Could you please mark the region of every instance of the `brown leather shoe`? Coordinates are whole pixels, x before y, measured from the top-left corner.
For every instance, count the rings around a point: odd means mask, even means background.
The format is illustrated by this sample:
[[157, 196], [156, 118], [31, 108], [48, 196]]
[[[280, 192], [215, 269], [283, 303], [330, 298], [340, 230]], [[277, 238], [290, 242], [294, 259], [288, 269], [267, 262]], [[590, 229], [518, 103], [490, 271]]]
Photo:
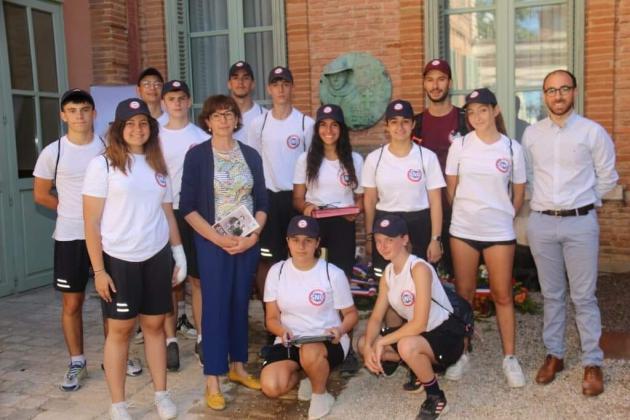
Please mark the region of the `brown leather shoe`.
[[559, 359], [552, 355], [547, 355], [543, 364], [538, 371], [535, 380], [539, 384], [547, 384], [553, 381], [555, 378], [556, 373], [562, 371], [564, 368], [563, 359]]
[[603, 378], [603, 374], [601, 368], [598, 366], [586, 366], [584, 372], [584, 376], [582, 386], [582, 393], [587, 396], [596, 396], [600, 394], [604, 391]]

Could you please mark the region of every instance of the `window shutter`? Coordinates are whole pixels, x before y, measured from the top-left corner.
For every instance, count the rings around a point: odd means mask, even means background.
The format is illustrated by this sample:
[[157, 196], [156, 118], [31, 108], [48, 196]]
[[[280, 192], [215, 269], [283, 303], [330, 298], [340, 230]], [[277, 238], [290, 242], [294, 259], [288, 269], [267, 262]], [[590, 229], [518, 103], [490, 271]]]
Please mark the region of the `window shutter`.
[[183, 0], [165, 1], [166, 14], [167, 40], [168, 70], [168, 79], [181, 79], [187, 81], [190, 85], [190, 59], [189, 46], [187, 1]]

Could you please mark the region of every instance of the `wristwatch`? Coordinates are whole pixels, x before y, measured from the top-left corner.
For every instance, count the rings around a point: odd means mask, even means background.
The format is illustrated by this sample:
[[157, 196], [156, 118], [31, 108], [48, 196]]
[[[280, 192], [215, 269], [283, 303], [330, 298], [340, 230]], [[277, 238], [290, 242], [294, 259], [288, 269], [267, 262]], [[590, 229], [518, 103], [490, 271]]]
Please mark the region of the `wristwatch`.
[[434, 235], [436, 236], [432, 236], [431, 239], [432, 241], [436, 241], [441, 242], [441, 235]]

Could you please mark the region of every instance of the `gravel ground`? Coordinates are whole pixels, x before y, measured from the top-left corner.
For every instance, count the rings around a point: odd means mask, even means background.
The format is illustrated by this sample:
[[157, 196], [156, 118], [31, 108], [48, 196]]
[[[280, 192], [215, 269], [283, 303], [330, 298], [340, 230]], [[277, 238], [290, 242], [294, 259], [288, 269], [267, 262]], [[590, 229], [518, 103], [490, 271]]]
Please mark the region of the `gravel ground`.
[[[441, 378], [440, 385], [445, 392], [448, 401], [449, 411], [443, 418], [492, 419], [512, 418], [517, 419], [579, 419], [583, 418], [614, 419], [630, 419], [630, 361], [606, 360], [604, 366], [605, 392], [597, 397], [584, 397], [581, 393], [582, 368], [580, 364], [579, 341], [572, 311], [569, 312], [567, 339], [568, 350], [565, 359], [565, 368], [550, 385], [538, 386], [533, 379], [545, 356], [545, 352], [541, 337], [542, 315], [517, 314], [517, 353], [527, 379], [527, 385], [520, 389], [510, 389], [507, 385], [501, 366], [502, 359], [499, 335], [494, 318], [477, 321], [476, 328], [481, 335], [481, 340], [476, 340], [471, 359], [471, 368], [461, 381], [454, 383]], [[389, 378], [378, 378], [363, 370], [348, 382], [347, 386], [339, 396], [329, 419], [414, 419], [426, 394], [410, 394], [401, 389], [406, 377], [406, 369], [399, 368], [395, 375]], [[535, 293], [531, 296], [540, 303], [541, 297]], [[361, 328], [366, 324], [362, 320]]]

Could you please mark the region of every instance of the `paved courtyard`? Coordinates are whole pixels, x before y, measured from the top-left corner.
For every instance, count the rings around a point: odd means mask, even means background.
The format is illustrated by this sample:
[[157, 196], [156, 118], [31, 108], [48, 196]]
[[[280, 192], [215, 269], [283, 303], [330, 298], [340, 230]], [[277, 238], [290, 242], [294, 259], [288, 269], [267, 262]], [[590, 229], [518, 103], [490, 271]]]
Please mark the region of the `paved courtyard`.
[[[86, 348], [89, 376], [81, 390], [71, 393], [60, 392], [58, 385], [64, 373], [68, 359], [59, 324], [60, 297], [49, 286], [29, 292], [0, 299], [0, 418], [17, 419], [106, 419], [110, 401], [103, 374], [100, 368], [103, 341], [99, 301], [92, 292], [86, 300], [85, 312]], [[500, 343], [494, 319], [478, 322], [477, 329], [483, 338], [476, 343], [471, 369], [461, 382], [440, 381], [448, 399], [450, 410], [445, 419], [476, 418], [558, 419], [603, 418], [630, 419], [630, 361], [606, 360], [605, 369], [606, 392], [597, 398], [585, 398], [579, 393], [582, 371], [579, 361], [577, 332], [573, 326], [567, 332], [569, 347], [565, 362], [566, 368], [552, 384], [543, 387], [532, 383], [536, 370], [544, 355], [541, 339], [541, 315], [519, 315], [517, 351], [528, 380], [526, 388], [512, 390], [507, 387], [501, 369]], [[193, 341], [179, 338], [182, 370], [168, 375], [169, 386], [182, 418], [197, 419], [305, 419], [309, 403], [297, 402], [295, 391], [279, 401], [269, 400], [260, 393], [237, 387], [228, 392], [228, 409], [219, 413], [206, 409], [203, 399], [204, 378], [193, 352]], [[413, 419], [425, 394], [407, 394], [400, 388], [406, 374], [401, 367], [393, 378], [379, 379], [363, 371], [349, 380], [334, 376], [330, 388], [338, 398], [329, 419]], [[132, 405], [131, 414], [138, 419], [158, 419], [151, 402], [153, 394], [147, 369], [140, 377], [127, 379], [127, 396]], [[260, 303], [252, 302], [250, 313], [251, 369], [257, 373], [259, 365], [256, 353], [264, 339]], [[620, 295], [613, 290], [604, 301], [617, 300], [612, 313], [616, 319], [628, 315], [627, 277], [622, 283], [625, 292]], [[131, 344], [131, 355], [143, 359], [143, 345]], [[604, 310], [604, 326], [607, 322], [608, 306]]]

